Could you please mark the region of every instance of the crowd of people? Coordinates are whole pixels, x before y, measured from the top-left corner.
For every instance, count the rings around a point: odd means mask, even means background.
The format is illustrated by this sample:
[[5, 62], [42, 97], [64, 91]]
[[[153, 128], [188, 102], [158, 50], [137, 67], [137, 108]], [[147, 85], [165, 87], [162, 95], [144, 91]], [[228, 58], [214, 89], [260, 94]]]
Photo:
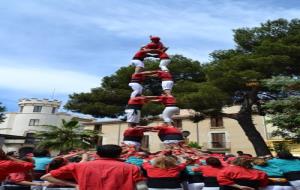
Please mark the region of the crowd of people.
[[17, 155], [9, 155], [0, 149], [0, 180], [2, 184], [1, 190], [25, 190], [29, 189], [44, 190], [72, 189], [89, 190], [165, 190], [232, 190], [238, 189], [247, 190], [256, 190], [260, 189], [271, 190], [300, 190], [300, 159], [287, 152], [279, 152], [276, 157], [269, 156], [261, 157], [252, 157], [251, 155], [240, 152], [236, 155], [229, 155], [206, 152], [202, 152], [195, 148], [190, 147], [184, 144], [169, 144], [161, 151], [152, 153], [133, 146], [124, 145], [123, 146], [113, 145], [103, 145], [98, 147], [96, 151], [92, 151], [88, 152], [79, 150], [74, 151], [54, 157], [50, 157], [48, 150], [36, 150], [22, 158], [18, 158]]

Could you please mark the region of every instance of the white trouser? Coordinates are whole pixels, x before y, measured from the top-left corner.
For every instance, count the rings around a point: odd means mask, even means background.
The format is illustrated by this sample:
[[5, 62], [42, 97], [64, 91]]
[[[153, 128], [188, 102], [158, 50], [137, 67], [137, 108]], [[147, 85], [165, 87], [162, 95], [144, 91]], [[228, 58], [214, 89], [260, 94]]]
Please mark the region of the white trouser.
[[201, 190], [220, 190], [220, 187], [203, 187], [203, 189]]
[[127, 118], [127, 122], [130, 123], [138, 123], [140, 122], [141, 112], [140, 110], [130, 109], [126, 109], [125, 111]]
[[179, 114], [180, 110], [178, 107], [174, 106], [170, 107], [165, 107], [165, 108], [162, 114], [162, 119], [163, 117], [164, 122], [169, 123], [173, 121], [172, 118], [173, 115], [178, 114]]
[[169, 59], [162, 59], [160, 62], [159, 67], [162, 69], [160, 70], [167, 71], [168, 71], [167, 65], [168, 66], [170, 64], [171, 60]]
[[143, 61], [135, 59], [131, 60], [131, 65], [132, 65], [136, 67], [140, 67], [144, 68], [144, 64]]
[[143, 87], [142, 85], [138, 83], [132, 82], [133, 83], [129, 83], [128, 86], [130, 86], [132, 88], [133, 92], [132, 92], [130, 97], [133, 98], [137, 96], [138, 94], [141, 95], [142, 95]]
[[174, 83], [173, 81], [162, 81], [162, 89], [165, 90], [172, 90]]
[[183, 140], [164, 140], [163, 143], [166, 144], [177, 144], [181, 142], [183, 142]]
[[183, 190], [183, 188], [148, 188], [148, 190]]
[[261, 188], [259, 189], [262, 190], [296, 190], [291, 186], [281, 186], [273, 185], [269, 185], [269, 186]]
[[131, 145], [135, 146], [136, 147], [140, 147], [141, 145], [141, 143], [133, 141], [123, 141], [123, 143], [130, 146]]
[[204, 188], [204, 183], [190, 183], [192, 184], [188, 184], [188, 190], [202, 190], [203, 186]]
[[293, 181], [289, 181], [289, 183], [295, 188], [293, 189], [300, 190], [300, 180], [297, 180]]
[[136, 183], [136, 190], [148, 190], [147, 184], [146, 181], [140, 181]]

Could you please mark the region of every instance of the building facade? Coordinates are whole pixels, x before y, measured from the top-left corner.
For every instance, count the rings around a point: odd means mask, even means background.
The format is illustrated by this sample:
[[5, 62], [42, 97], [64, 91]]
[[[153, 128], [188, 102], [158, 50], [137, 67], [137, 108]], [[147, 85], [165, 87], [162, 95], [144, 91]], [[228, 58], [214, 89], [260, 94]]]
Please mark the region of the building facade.
[[[62, 124], [63, 119], [67, 121], [75, 119], [82, 123], [83, 122], [90, 122], [94, 119], [88, 119], [80, 117], [75, 116], [64, 112], [58, 112], [61, 105], [61, 102], [57, 100], [40, 99], [32, 98], [29, 99], [20, 99], [18, 103], [19, 107], [19, 112], [14, 112], [6, 113], [5, 116], [6, 118], [4, 122], [0, 123], [0, 135], [2, 135], [1, 140], [4, 149], [8, 150], [15, 150], [23, 146], [32, 146], [34, 138], [33, 139], [34, 134], [38, 131], [43, 131], [47, 130], [47, 125], [51, 125], [58, 126]], [[4, 138], [6, 136], [11, 138]], [[15, 136], [15, 138], [12, 137]]]
[[[191, 134], [186, 138], [190, 142], [197, 142], [202, 148], [202, 150], [223, 153], [229, 153], [236, 154], [236, 152], [240, 150], [248, 154], [256, 155], [253, 147], [236, 120], [222, 117], [211, 117], [201, 121], [198, 123], [194, 123], [190, 120], [192, 113], [188, 110], [181, 110], [180, 115], [175, 117], [176, 125], [184, 131], [187, 131]], [[85, 123], [86, 128], [99, 131], [101, 134], [98, 144], [122, 144], [123, 133], [127, 127], [127, 123], [119, 120], [111, 120], [113, 121], [99, 122]], [[283, 141], [283, 140], [270, 135], [273, 129], [272, 125], [266, 124], [266, 117], [257, 115], [253, 115], [253, 121], [257, 129], [269, 146], [272, 147], [274, 142]], [[146, 132], [143, 141], [142, 146], [153, 152], [160, 150], [162, 148], [162, 144], [157, 135], [157, 133], [151, 132]], [[237, 113], [240, 108], [239, 106], [231, 106], [233, 107], [224, 108], [222, 112], [229, 113]], [[300, 150], [299, 146], [292, 147], [292, 152], [299, 156]], [[162, 124], [162, 121], [155, 121], [150, 124], [150, 126], [154, 126]]]

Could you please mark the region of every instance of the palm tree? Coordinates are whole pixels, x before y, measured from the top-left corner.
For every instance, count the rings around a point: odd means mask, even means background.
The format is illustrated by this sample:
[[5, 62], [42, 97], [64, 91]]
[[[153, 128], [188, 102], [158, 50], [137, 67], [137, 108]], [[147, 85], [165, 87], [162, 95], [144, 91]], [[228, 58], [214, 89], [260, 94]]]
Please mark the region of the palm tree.
[[61, 126], [46, 125], [49, 129], [50, 130], [39, 132], [35, 135], [39, 139], [38, 146], [40, 148], [45, 148], [53, 150], [58, 150], [62, 152], [78, 148], [82, 148], [85, 149], [93, 147], [96, 145], [95, 140], [99, 133], [92, 130], [86, 130], [76, 120], [66, 121], [63, 118]]

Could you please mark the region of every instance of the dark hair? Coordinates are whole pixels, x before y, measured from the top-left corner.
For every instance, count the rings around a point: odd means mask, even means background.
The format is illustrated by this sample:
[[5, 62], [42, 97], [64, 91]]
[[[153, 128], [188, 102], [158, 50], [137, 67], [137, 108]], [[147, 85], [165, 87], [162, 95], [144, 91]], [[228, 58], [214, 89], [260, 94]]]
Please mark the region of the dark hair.
[[4, 151], [3, 152], [2, 148], [0, 148], [0, 160], [8, 160], [8, 158]]
[[33, 159], [30, 157], [24, 157], [22, 158], [21, 159], [21, 160], [26, 162], [35, 163]]
[[237, 151], [238, 156], [239, 155], [243, 155], [244, 154], [243, 151]]
[[8, 156], [15, 156], [13, 155], [17, 152], [15, 151], [10, 151], [5, 154]]
[[68, 161], [65, 159], [61, 157], [60, 157], [53, 159], [48, 165], [47, 172], [51, 172], [49, 171], [54, 170], [66, 165], [67, 165]]
[[46, 149], [35, 149], [33, 152], [34, 157], [46, 157], [50, 156], [50, 154], [48, 150]]
[[296, 159], [290, 152], [286, 151], [281, 151], [283, 152], [278, 152], [277, 155], [278, 158], [283, 159], [291, 160]]
[[206, 164], [214, 167], [221, 167], [222, 165], [219, 159], [214, 157], [210, 157], [206, 158]]
[[254, 167], [252, 165], [252, 159], [247, 158], [243, 157], [239, 157], [235, 159], [232, 163], [234, 165], [239, 166], [250, 169], [250, 168]]
[[107, 144], [107, 145], [98, 146], [97, 149], [97, 153], [100, 157], [109, 158], [119, 158], [121, 154], [122, 150], [122, 148], [120, 146], [111, 144]]

